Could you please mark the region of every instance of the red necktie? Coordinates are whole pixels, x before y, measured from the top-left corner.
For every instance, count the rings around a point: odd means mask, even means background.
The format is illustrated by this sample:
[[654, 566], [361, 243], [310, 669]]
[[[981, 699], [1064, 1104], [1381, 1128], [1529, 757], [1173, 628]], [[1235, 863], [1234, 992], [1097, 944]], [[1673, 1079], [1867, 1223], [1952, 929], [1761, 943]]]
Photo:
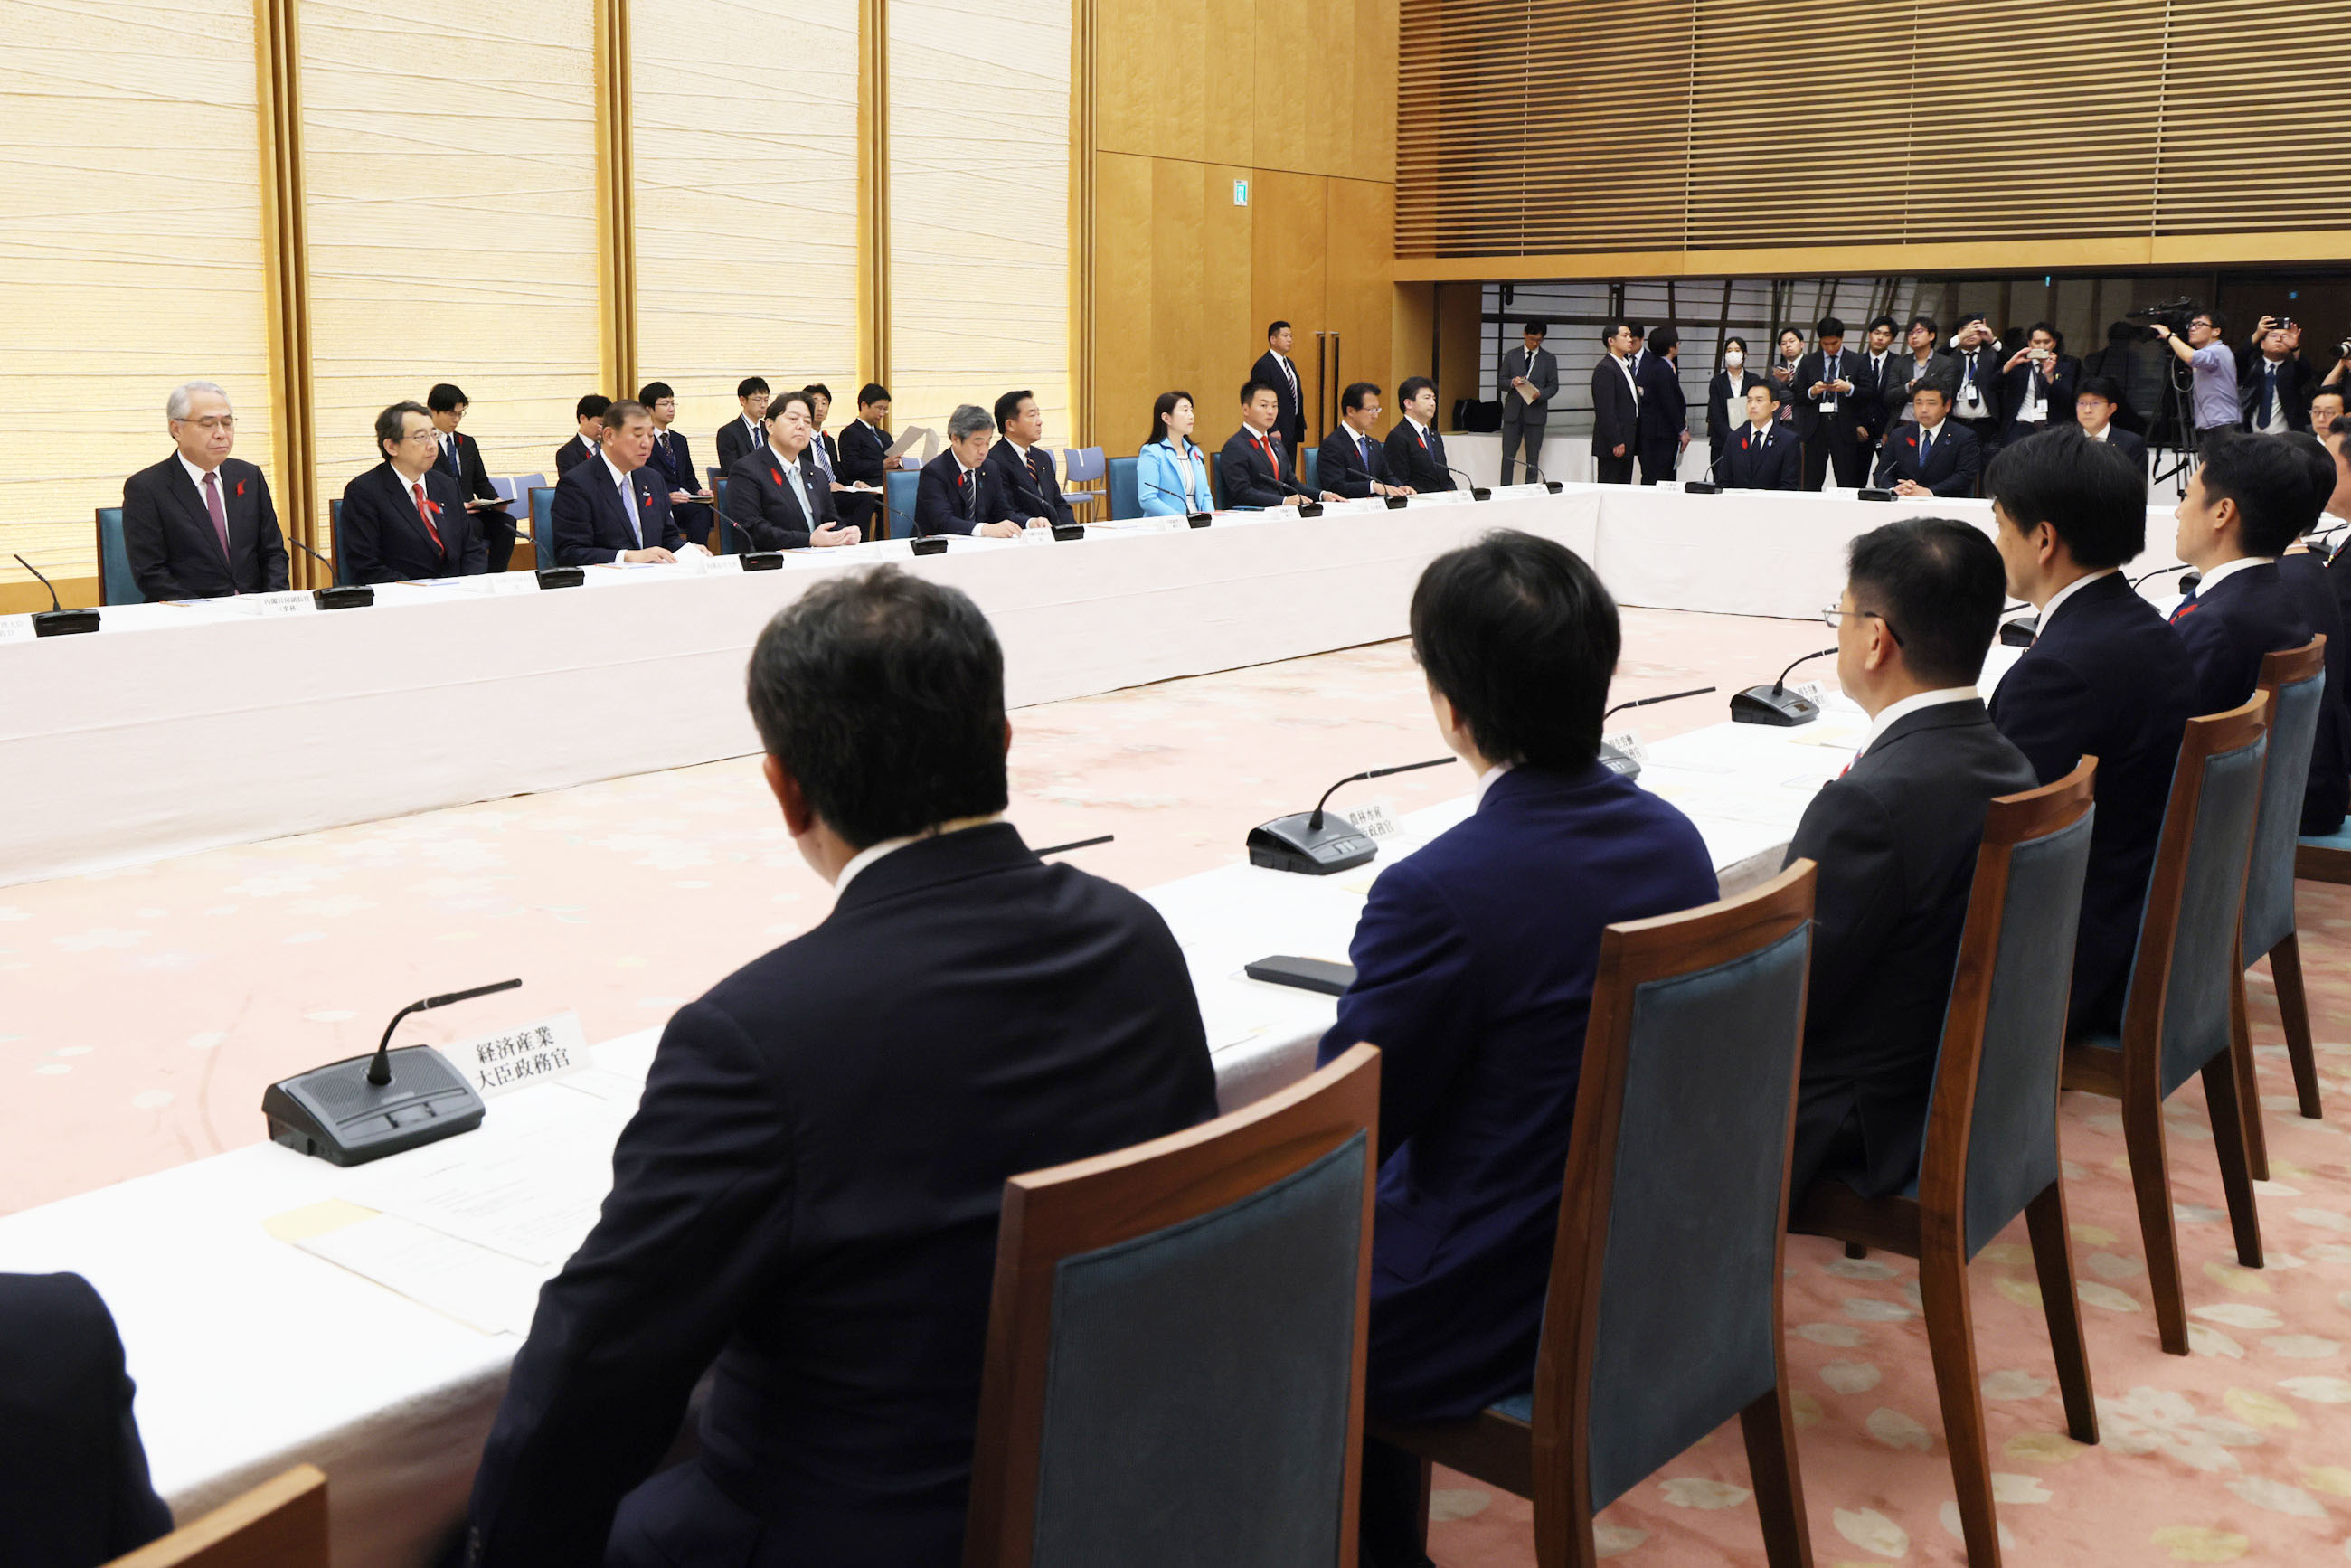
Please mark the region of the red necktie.
[[1261, 434], [1253, 437], [1262, 453], [1266, 457], [1277, 479], [1280, 478], [1281, 470], [1279, 455], [1274, 448], [1265, 436]]
[[446, 552], [434, 520], [432, 504], [427, 500], [421, 482], [413, 484], [413, 497], [419, 517], [430, 537], [436, 550]]

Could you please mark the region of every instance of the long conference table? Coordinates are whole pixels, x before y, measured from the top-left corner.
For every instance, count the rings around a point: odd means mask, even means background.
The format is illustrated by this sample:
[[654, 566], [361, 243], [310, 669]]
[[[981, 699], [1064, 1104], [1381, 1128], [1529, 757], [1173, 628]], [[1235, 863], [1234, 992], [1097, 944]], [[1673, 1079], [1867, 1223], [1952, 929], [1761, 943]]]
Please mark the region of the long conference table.
[[[1848, 539], [1892, 517], [1932, 512], [1992, 527], [1988, 502], [1959, 500], [1864, 503], [1850, 493], [1788, 494], [1570, 485], [1555, 495], [1536, 485], [1416, 498], [1400, 510], [1372, 501], [1331, 504], [1322, 517], [1226, 511], [1205, 529], [1162, 518], [1091, 525], [1082, 540], [952, 538], [945, 554], [915, 558], [907, 540], [787, 554], [781, 570], [749, 573], [731, 556], [667, 566], [589, 568], [582, 590], [543, 591], [531, 572], [380, 586], [372, 608], [319, 612], [307, 592], [109, 608], [96, 635], [37, 638], [29, 615], [0, 620], [0, 886], [142, 862], [162, 856], [748, 754], [758, 747], [740, 694], [746, 653], [774, 612], [826, 574], [891, 560], [967, 591], [990, 617], [1006, 651], [1008, 703], [1017, 707], [1403, 636], [1412, 588], [1426, 560], [1492, 527], [1517, 528], [1557, 539], [1591, 560], [1621, 604], [1677, 610], [1809, 619], [1838, 593]], [[2143, 571], [2172, 564], [2168, 515], [2152, 511]]]

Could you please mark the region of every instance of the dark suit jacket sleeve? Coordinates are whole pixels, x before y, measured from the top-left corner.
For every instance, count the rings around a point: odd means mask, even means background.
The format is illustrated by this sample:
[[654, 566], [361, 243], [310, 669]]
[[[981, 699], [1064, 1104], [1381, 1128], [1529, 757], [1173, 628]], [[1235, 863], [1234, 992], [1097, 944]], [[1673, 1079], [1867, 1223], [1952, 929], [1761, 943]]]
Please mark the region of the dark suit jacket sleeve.
[[1765, 454], [1769, 465], [1758, 487], [1793, 492], [1801, 488], [1801, 476], [1798, 460], [1798, 444], [1792, 441], [1774, 439]]
[[1380, 1099], [1380, 1155], [1383, 1160], [1417, 1130], [1470, 1053], [1479, 1009], [1472, 991], [1472, 945], [1442, 894], [1405, 861], [1393, 865], [1374, 883], [1349, 949], [1358, 976], [1340, 1002], [1337, 1020], [1320, 1044], [1319, 1061], [1325, 1062], [1366, 1040], [1383, 1050]]
[[479, 575], [487, 571], [486, 535], [480, 518], [466, 510], [463, 491], [456, 480], [436, 470], [431, 474], [440, 480], [438, 498], [443, 507], [442, 529], [445, 534], [455, 528], [463, 542], [455, 556], [455, 569], [458, 575]]
[[134, 476], [125, 484], [122, 505], [125, 550], [135, 580], [145, 598], [152, 601], [188, 598], [191, 592], [172, 569], [162, 507], [168, 504], [158, 476], [147, 471]]
[[560, 1564], [601, 1562], [619, 1499], [651, 1472], [677, 1432], [693, 1386], [726, 1340], [747, 1299], [771, 1281], [793, 1224], [791, 1120], [758, 1051], [727, 1015], [698, 1002], [678, 1011], [665, 1031], [638, 1109], [614, 1150], [614, 1184], [594, 1230], [545, 1289], [487, 1443], [473, 1492], [471, 1552], [478, 1562]]
[[1875, 969], [1886, 935], [1896, 927], [1904, 907], [1901, 866], [1892, 822], [1875, 799], [1861, 788], [1840, 781], [1826, 784], [1807, 807], [1790, 846], [1784, 865], [1807, 857], [1817, 863], [1814, 928], [1807, 1006], [1809, 1035], [1816, 1026], [1839, 1017], [1849, 996]]
[[1531, 367], [1527, 373], [1528, 380], [1538, 389], [1539, 396], [1534, 403], [1529, 405], [1525, 413], [1536, 418], [1547, 416], [1551, 402], [1559, 390], [1556, 355], [1542, 350], [1535, 357]]
[[1355, 445], [1353, 430], [1343, 423], [1325, 436], [1318, 450], [1317, 487], [1352, 498], [1367, 497], [1371, 493], [1371, 477]]
[[2089, 731], [2100, 698], [2072, 667], [2057, 658], [2026, 656], [2013, 665], [1996, 688], [1988, 711], [1997, 729], [2027, 758], [2040, 784], [2046, 785], [2070, 773], [2080, 758], [2079, 737]]
[[920, 469], [915, 512], [916, 533], [921, 534], [947, 534], [968, 535], [973, 531], [974, 522], [956, 514], [953, 482], [941, 475], [935, 459]]
[[349, 482], [343, 494], [335, 544], [342, 574], [354, 584], [374, 584], [392, 580], [395, 575], [385, 564], [381, 543], [386, 525], [377, 485], [369, 482], [375, 470], [371, 469]]
[[1248, 455], [1248, 445], [1238, 434], [1228, 441], [1218, 455], [1218, 478], [1225, 506], [1238, 507], [1268, 507], [1281, 505], [1281, 492], [1262, 483]]
[[2184, 615], [2170, 625], [2187, 649], [2195, 672], [2195, 700], [2190, 712], [2199, 716], [2226, 711], [2246, 701], [2252, 685], [2241, 678], [2246, 662], [2222, 616], [2200, 612]]
[[571, 467], [576, 466], [586, 455], [576, 436], [559, 446], [556, 457], [556, 472], [559, 479], [569, 473]]
[[861, 420], [852, 423], [841, 434], [837, 444], [836, 474], [843, 483], [862, 482], [879, 486], [885, 485], [885, 471], [883, 467], [884, 445]]
[[646, 534], [662, 548], [675, 552], [687, 542], [669, 502], [665, 486], [657, 484], [653, 493], [643, 503], [645, 508], [657, 516], [647, 517]]
[[[1952, 473], [1928, 486], [1935, 495], [1941, 497], [1968, 497], [1972, 495], [1980, 471], [1980, 446], [1971, 437], [1959, 440], [1953, 448], [1954, 466]], [[1955, 427], [1946, 423], [1947, 434]]]
[[579, 566], [607, 563], [617, 559], [618, 552], [594, 545], [595, 529], [590, 497], [583, 486], [558, 484], [551, 498], [550, 527], [556, 565]]

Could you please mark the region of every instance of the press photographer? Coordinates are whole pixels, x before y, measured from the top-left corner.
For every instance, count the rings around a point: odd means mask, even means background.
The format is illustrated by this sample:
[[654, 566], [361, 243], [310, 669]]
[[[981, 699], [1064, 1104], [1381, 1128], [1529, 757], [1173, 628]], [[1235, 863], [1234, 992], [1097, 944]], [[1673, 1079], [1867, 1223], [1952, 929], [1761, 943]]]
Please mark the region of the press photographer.
[[2309, 406], [2319, 372], [2299, 354], [2303, 326], [2293, 319], [2262, 316], [2249, 340], [2237, 350], [2236, 359], [2241, 414], [2241, 427], [2252, 433], [2279, 434], [2311, 430]]
[[2192, 372], [2189, 404], [2195, 448], [2200, 451], [2213, 431], [2237, 429], [2241, 419], [2236, 359], [2223, 341], [2226, 319], [2220, 311], [2198, 309], [2187, 316], [2183, 331], [2161, 318], [2152, 322], [2147, 329]]

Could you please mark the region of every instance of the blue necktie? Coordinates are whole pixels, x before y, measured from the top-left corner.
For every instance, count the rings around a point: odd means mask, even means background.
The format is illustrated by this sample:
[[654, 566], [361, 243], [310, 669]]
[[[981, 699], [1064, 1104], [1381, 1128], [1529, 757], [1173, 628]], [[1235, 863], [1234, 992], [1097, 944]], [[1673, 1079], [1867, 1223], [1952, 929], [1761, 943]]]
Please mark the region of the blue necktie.
[[2263, 386], [2257, 426], [2265, 429], [2271, 422], [2275, 402], [2277, 367], [2273, 364], [2265, 364]]
[[1369, 436], [1359, 436], [1367, 474], [1371, 472], [1373, 462], [1373, 444]]
[[1926, 470], [1928, 460], [1931, 451], [1933, 438], [1930, 433], [1922, 427], [1919, 439], [1919, 466], [1922, 476]]

